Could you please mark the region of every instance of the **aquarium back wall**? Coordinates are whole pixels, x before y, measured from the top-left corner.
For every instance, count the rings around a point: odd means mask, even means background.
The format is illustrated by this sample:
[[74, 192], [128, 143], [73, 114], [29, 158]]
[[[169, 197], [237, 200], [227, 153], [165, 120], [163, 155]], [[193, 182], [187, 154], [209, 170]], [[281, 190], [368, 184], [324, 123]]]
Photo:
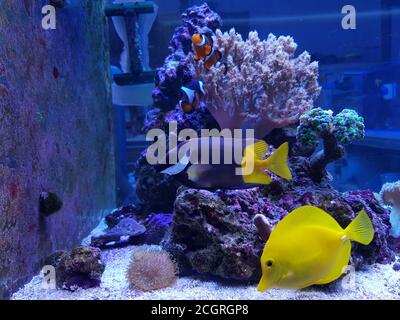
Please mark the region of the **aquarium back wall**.
[[[102, 1], [82, 0], [71, 0], [66, 7], [57, 10], [56, 30], [43, 30], [41, 24], [42, 17], [41, 8], [49, 1], [28, 0], [22, 1], [2, 0], [0, 11], [0, 238], [0, 298], [7, 298], [9, 294], [25, 282], [42, 267], [44, 258], [55, 250], [68, 249], [79, 243], [81, 238], [93, 228], [105, 210], [114, 206], [114, 172], [109, 79], [108, 52]], [[39, 212], [39, 199], [41, 195], [45, 198], [51, 195], [62, 201], [61, 210]]]

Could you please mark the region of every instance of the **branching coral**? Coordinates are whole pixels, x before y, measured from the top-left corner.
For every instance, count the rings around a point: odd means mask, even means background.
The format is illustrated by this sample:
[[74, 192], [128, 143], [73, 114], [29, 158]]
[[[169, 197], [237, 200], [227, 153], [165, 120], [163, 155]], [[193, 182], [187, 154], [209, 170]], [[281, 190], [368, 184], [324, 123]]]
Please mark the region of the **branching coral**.
[[391, 229], [390, 234], [396, 238], [400, 237], [400, 181], [396, 181], [398, 182], [384, 184], [380, 192], [380, 195], [384, 203], [385, 204], [391, 206], [392, 208], [390, 216]]
[[354, 110], [345, 109], [334, 117], [332, 111], [319, 108], [315, 108], [304, 114], [300, 118], [300, 122], [297, 133], [297, 139], [301, 153], [311, 156], [319, 144], [319, 140], [323, 139], [323, 150], [317, 153], [311, 158], [310, 175], [314, 181], [320, 181], [324, 175], [325, 169], [328, 164], [334, 161], [341, 159], [344, 155], [345, 151], [343, 145], [351, 143], [356, 140], [361, 140], [364, 136], [364, 128], [363, 118], [357, 114]]
[[311, 109], [320, 92], [320, 88], [317, 81], [318, 73], [318, 62], [312, 62], [309, 54], [305, 51], [297, 57], [294, 57], [297, 46], [292, 37], [282, 35], [278, 38], [271, 34], [263, 41], [259, 39], [257, 32], [250, 32], [247, 41], [243, 40], [240, 34], [231, 29], [228, 33], [223, 33], [218, 29], [214, 38], [214, 47], [221, 51], [226, 67], [213, 67], [209, 72], [205, 70], [203, 62], [195, 63], [197, 77], [205, 82], [207, 90], [206, 104], [211, 113], [223, 128], [255, 128], [257, 137], [263, 137], [275, 128], [281, 128], [297, 122], [301, 114]]
[[172, 286], [176, 280], [177, 269], [176, 265], [167, 252], [153, 247], [150, 246], [135, 250], [132, 256], [132, 259], [127, 272], [127, 278], [130, 284], [131, 288], [142, 291], [150, 291]]

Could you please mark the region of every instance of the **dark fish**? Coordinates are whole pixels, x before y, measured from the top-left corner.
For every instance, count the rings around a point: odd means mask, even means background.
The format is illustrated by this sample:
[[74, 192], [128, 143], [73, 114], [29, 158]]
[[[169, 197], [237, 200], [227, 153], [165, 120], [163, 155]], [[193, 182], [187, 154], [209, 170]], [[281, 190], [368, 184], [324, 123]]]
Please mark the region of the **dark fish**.
[[[213, 138], [208, 137], [192, 139], [179, 144], [177, 148], [169, 152], [164, 162], [168, 164], [159, 165], [157, 169], [163, 173], [172, 175], [183, 184], [189, 187], [194, 188], [214, 190], [219, 189], [235, 189], [250, 188], [258, 185], [271, 183], [272, 179], [264, 170], [268, 170], [286, 179], [291, 179], [291, 175], [290, 170], [287, 164], [288, 148], [288, 143], [283, 143], [268, 159], [263, 159], [269, 147], [263, 140], [224, 138]], [[168, 165], [174, 154], [182, 154], [176, 164]], [[244, 174], [246, 167], [249, 163], [252, 163], [253, 170], [247, 174]], [[208, 150], [208, 154], [202, 154], [202, 150]]]

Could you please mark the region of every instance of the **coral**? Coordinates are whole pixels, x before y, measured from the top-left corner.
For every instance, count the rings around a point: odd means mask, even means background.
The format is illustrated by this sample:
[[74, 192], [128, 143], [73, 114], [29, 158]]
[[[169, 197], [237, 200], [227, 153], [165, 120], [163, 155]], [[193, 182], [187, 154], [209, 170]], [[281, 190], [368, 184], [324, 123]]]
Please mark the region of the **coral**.
[[272, 227], [288, 213], [300, 206], [313, 205], [321, 208], [333, 216], [344, 229], [354, 219], [358, 212], [364, 209], [370, 217], [374, 225], [375, 235], [373, 242], [368, 247], [354, 243], [351, 258], [352, 265], [357, 269], [367, 264], [393, 262], [395, 255], [388, 245], [389, 211], [381, 206], [371, 191], [341, 193], [333, 189], [328, 175], [324, 176], [321, 183], [315, 183], [307, 174], [307, 169], [310, 165], [308, 157], [292, 157], [289, 162], [294, 177], [290, 182], [277, 178], [269, 185], [258, 188], [212, 192], [203, 190], [180, 188], [175, 202], [173, 222], [170, 238], [163, 244], [165, 249], [172, 253], [182, 269], [188, 274], [188, 270], [215, 275], [225, 278], [246, 281], [257, 281], [260, 275], [259, 259], [265, 242], [261, 237], [253, 221], [259, 213], [263, 215], [262, 219]]
[[[190, 33], [204, 26], [218, 28], [221, 22], [218, 16], [203, 5], [201, 9], [192, 8], [183, 15], [184, 25], [177, 29], [170, 46], [171, 53], [158, 73], [154, 93], [154, 108], [148, 113], [144, 129], [159, 128], [167, 132], [169, 123], [176, 120], [179, 129], [192, 128], [198, 132], [204, 128], [218, 128], [219, 123], [223, 128], [255, 128], [258, 136], [263, 136], [270, 145], [277, 146], [286, 141], [291, 143], [289, 162], [293, 177], [289, 182], [273, 175], [273, 182], [266, 186], [244, 190], [211, 191], [184, 188], [171, 177], [159, 173], [147, 163], [144, 151], [136, 164], [135, 172], [138, 196], [141, 201], [140, 208], [121, 208], [108, 219], [114, 223], [127, 216], [135, 218], [146, 227], [146, 243], [158, 243], [175, 258], [181, 274], [203, 273], [243, 281], [258, 281], [261, 272], [259, 259], [271, 229], [288, 213], [300, 206], [313, 205], [321, 208], [333, 216], [342, 227], [346, 227], [362, 208], [366, 211], [375, 226], [375, 236], [373, 242], [367, 246], [354, 243], [350, 262], [357, 269], [372, 263], [388, 263], [394, 261], [394, 251], [388, 244], [390, 227], [389, 210], [381, 206], [371, 191], [337, 192], [332, 186], [332, 178], [326, 170], [326, 164], [344, 156], [344, 146], [364, 136], [363, 119], [353, 110], [346, 109], [335, 116], [329, 111], [311, 108], [320, 91], [317, 81], [318, 64], [312, 61], [306, 51], [295, 58], [296, 45], [291, 37], [277, 37], [270, 35], [262, 42], [253, 31], [245, 42], [233, 29], [229, 33], [215, 32], [215, 47], [221, 51], [228, 68], [220, 67], [212, 68], [208, 73], [204, 71], [203, 62], [195, 63], [191, 53]], [[184, 114], [177, 105], [179, 86], [193, 78], [204, 80], [208, 94], [196, 112]], [[323, 152], [315, 153], [321, 138], [324, 144]], [[173, 215], [160, 213], [173, 211]]]
[[390, 234], [395, 238], [400, 237], [400, 181], [392, 183], [385, 183], [382, 187], [381, 192], [380, 190], [380, 195], [384, 204], [390, 206], [391, 208], [390, 220], [391, 226]]
[[227, 33], [223, 33], [218, 29], [215, 34], [214, 43], [215, 48], [221, 51], [227, 67], [214, 67], [210, 71], [206, 71], [202, 62], [195, 63], [196, 77], [204, 81], [207, 89], [206, 104], [211, 113], [223, 128], [255, 128], [257, 137], [262, 138], [275, 128], [281, 128], [297, 122], [301, 114], [311, 109], [320, 92], [320, 88], [317, 81], [318, 73], [318, 62], [312, 62], [309, 54], [305, 51], [297, 57], [294, 57], [297, 45], [292, 38], [282, 36], [278, 38], [270, 34], [266, 40], [260, 41], [257, 32], [250, 32], [247, 41], [242, 40], [241, 34], [232, 29]]
[[338, 114], [334, 117], [333, 121], [333, 125], [335, 129], [335, 134], [339, 143], [345, 144], [349, 144], [357, 140], [362, 140], [365, 135], [365, 130], [364, 121], [362, 117], [358, 115], [356, 111], [349, 109], [344, 109]]
[[127, 278], [132, 289], [143, 291], [150, 291], [172, 286], [176, 281], [177, 268], [174, 262], [166, 251], [161, 250], [151, 247], [138, 248], [134, 251], [132, 257], [127, 273]]
[[333, 120], [332, 111], [328, 110], [324, 110], [320, 108], [315, 108], [302, 115], [300, 118], [300, 123], [297, 129], [297, 141], [302, 149], [303, 153], [308, 154], [312, 154], [319, 145], [319, 141], [322, 135], [325, 131], [331, 132], [333, 130], [332, 125]]
[[300, 154], [311, 156], [319, 145], [319, 139], [323, 139], [323, 150], [313, 155], [311, 159], [310, 176], [317, 182], [321, 181], [328, 164], [341, 158], [345, 155], [345, 150], [343, 144], [349, 144], [356, 140], [361, 140], [364, 136], [364, 128], [363, 118], [358, 115], [354, 110], [345, 109], [334, 117], [332, 111], [319, 108], [315, 108], [304, 114], [300, 118], [300, 122], [297, 133], [298, 149]]
[[105, 266], [101, 259], [101, 253], [100, 249], [91, 247], [82, 247], [84, 246], [73, 249], [70, 253], [63, 251], [56, 252], [46, 259], [45, 264], [55, 266], [57, 287], [59, 288], [73, 291], [79, 288], [85, 289], [95, 287], [100, 285], [102, 273], [104, 272]]
[[40, 194], [39, 201], [39, 212], [42, 214], [46, 216], [52, 215], [54, 213], [58, 211], [62, 208], [63, 204], [62, 202], [57, 195], [57, 194], [50, 192], [43, 192]]
[[180, 94], [180, 87], [191, 80], [194, 73], [193, 66], [187, 56], [191, 49], [191, 35], [196, 32], [205, 27], [209, 28], [214, 31], [222, 25], [221, 17], [209, 8], [207, 4], [199, 6], [195, 6], [188, 9], [182, 14], [183, 25], [176, 29], [169, 47], [170, 55], [165, 59], [164, 66], [157, 70], [155, 83], [156, 87], [152, 94], [154, 102], [153, 106], [164, 111], [174, 109], [179, 100]]

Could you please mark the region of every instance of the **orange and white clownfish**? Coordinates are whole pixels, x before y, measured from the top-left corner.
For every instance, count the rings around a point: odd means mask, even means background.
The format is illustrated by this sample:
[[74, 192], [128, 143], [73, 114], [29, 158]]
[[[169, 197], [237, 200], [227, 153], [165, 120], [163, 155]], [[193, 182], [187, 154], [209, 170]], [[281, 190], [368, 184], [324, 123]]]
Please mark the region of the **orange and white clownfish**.
[[180, 106], [185, 113], [189, 113], [198, 108], [201, 100], [205, 97], [206, 93], [205, 87], [203, 82], [199, 80], [193, 80], [181, 87], [181, 99], [179, 102]]
[[[207, 33], [197, 33], [192, 35], [192, 42], [193, 50], [195, 54], [194, 58], [196, 62], [200, 60], [204, 61], [204, 63], [206, 70], [210, 70], [212, 66], [218, 67], [221, 65], [222, 55], [220, 51], [216, 50], [213, 46], [213, 42], [211, 36], [209, 36], [211, 30]], [[226, 69], [226, 63], [225, 66]]]

